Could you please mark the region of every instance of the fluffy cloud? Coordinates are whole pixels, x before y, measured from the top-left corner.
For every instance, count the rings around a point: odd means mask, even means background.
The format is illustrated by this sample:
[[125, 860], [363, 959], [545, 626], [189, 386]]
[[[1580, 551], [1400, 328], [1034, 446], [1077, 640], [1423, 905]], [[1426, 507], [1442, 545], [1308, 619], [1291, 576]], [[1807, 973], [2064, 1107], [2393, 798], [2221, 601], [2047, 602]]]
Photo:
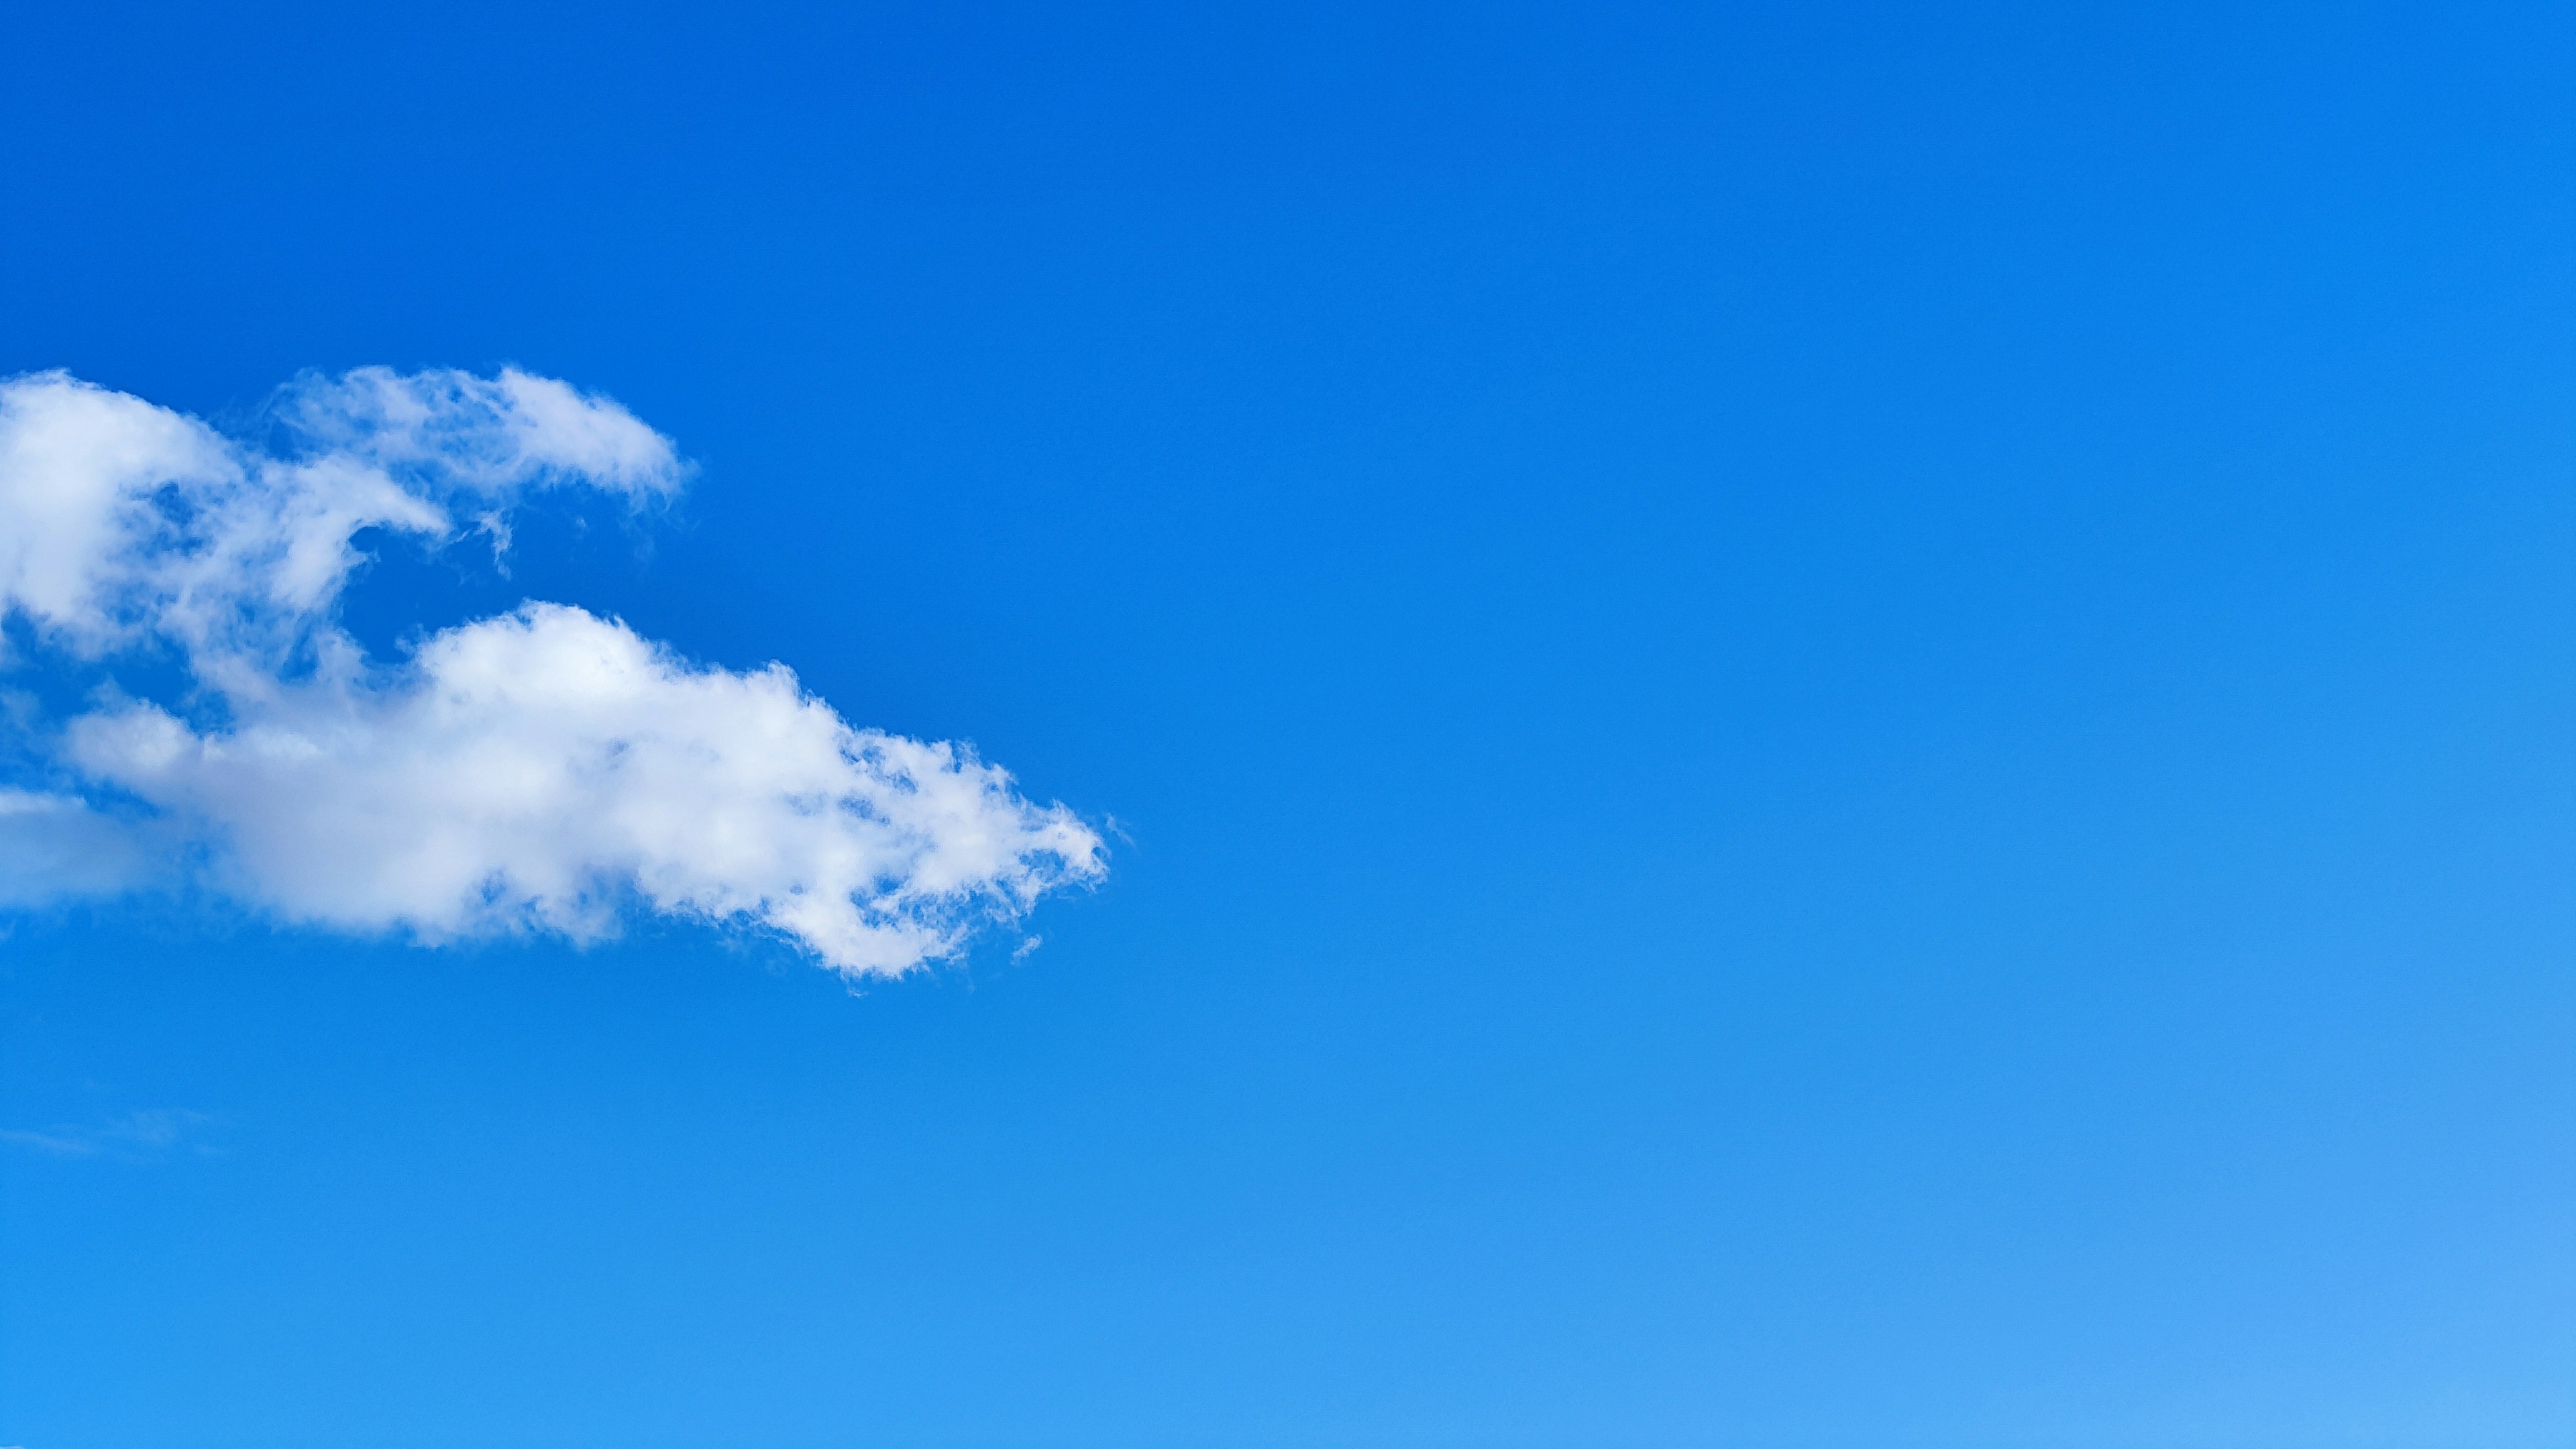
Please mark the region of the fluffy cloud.
[[491, 381], [453, 372], [405, 376], [364, 368], [337, 379], [307, 378], [283, 391], [271, 414], [285, 451], [254, 449], [180, 414], [52, 372], [0, 384], [0, 605], [20, 612], [62, 645], [97, 658], [155, 633], [207, 657], [243, 652], [267, 656], [313, 639], [360, 560], [350, 539], [370, 526], [441, 539], [454, 531], [456, 512], [497, 521], [530, 490], [555, 484], [597, 487], [641, 501], [677, 490], [685, 472], [669, 442], [614, 404], [510, 369]]
[[1044, 891], [1099, 875], [1101, 841], [1066, 809], [1023, 800], [1006, 774], [959, 747], [853, 728], [779, 665], [748, 673], [695, 667], [615, 621], [546, 603], [436, 633], [400, 662], [371, 661], [335, 622], [337, 598], [362, 560], [351, 539], [371, 526], [444, 540], [469, 520], [496, 531], [530, 490], [581, 485], [644, 502], [677, 489], [685, 471], [670, 443], [613, 403], [513, 370], [492, 378], [369, 370], [291, 385], [266, 416], [277, 441], [259, 448], [144, 401], [49, 373], [0, 384], [0, 609], [24, 621], [45, 650], [92, 662], [158, 646], [183, 657], [193, 685], [183, 705], [122, 699], [44, 729], [35, 754], [60, 777], [49, 790], [0, 790], [0, 901], [109, 890], [152, 862], [190, 861], [203, 881], [287, 918], [355, 929], [404, 929], [431, 941], [509, 930], [603, 936], [629, 907], [777, 930], [844, 974], [895, 974], [957, 950], [977, 923], [1022, 915]]

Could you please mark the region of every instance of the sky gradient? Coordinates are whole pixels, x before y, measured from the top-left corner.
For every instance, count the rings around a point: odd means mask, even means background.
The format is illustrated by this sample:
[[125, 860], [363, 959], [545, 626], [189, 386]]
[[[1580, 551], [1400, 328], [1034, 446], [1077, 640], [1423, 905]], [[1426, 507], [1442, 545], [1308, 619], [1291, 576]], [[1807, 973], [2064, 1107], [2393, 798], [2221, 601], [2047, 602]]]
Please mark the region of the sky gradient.
[[[129, 7], [102, 3], [14, 15], [0, 64], [0, 377], [52, 369], [239, 431], [300, 375], [515, 367], [615, 401], [694, 467], [667, 510], [551, 494], [514, 517], [509, 558], [373, 535], [335, 624], [380, 660], [539, 599], [612, 619], [706, 671], [784, 664], [854, 727], [973, 748], [1106, 842], [1106, 872], [944, 965], [858, 988], [776, 935], [631, 913], [615, 940], [418, 941], [302, 925], [201, 883], [15, 912], [0, 943], [0, 1444], [50, 1449], [324, 1446], [2561, 1446], [2576, 1438], [2576, 112], [2576, 29], [2563, 6], [1020, 8]], [[86, 699], [17, 652], [7, 689]]]

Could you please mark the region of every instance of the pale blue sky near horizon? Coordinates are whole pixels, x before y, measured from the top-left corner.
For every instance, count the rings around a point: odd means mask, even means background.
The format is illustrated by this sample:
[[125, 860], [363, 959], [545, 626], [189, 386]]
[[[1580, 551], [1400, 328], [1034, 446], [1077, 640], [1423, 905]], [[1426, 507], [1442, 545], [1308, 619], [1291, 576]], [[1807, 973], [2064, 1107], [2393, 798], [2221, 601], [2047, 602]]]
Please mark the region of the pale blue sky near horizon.
[[421, 944], [281, 924], [198, 891], [18, 912], [0, 936], [0, 1443], [34, 1449], [424, 1446], [2561, 1446], [2576, 1440], [2576, 42], [2566, 6], [192, 7], [22, 6], [0, 46], [0, 376], [54, 368], [208, 419], [240, 421], [300, 372], [514, 365], [616, 398], [697, 465], [665, 517], [562, 501], [519, 519], [510, 562], [380, 540], [345, 617], [378, 654], [533, 597], [578, 605], [730, 670], [782, 660], [853, 723], [974, 746], [1108, 833], [1109, 871], [949, 965], [854, 992], [780, 940], [637, 917], [615, 941]]

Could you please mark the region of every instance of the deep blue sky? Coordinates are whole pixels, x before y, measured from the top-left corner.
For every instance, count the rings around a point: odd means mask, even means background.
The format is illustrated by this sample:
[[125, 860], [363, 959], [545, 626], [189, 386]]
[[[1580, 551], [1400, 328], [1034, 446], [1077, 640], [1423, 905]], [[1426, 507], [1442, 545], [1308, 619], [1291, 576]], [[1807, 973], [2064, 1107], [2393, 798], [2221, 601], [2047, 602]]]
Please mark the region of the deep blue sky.
[[2576, 28], [2564, 6], [993, 9], [53, 6], [15, 9], [0, 46], [0, 373], [52, 366], [210, 417], [240, 416], [299, 368], [519, 365], [615, 395], [702, 464], [678, 518], [635, 534], [600, 518], [528, 522], [513, 575], [388, 553], [350, 607], [379, 648], [530, 595], [586, 605], [732, 668], [780, 658], [858, 723], [975, 742], [1029, 788], [1122, 828], [1107, 885], [1037, 913], [1046, 944], [854, 995], [779, 945], [647, 924], [605, 947], [357, 942], [170, 901], [22, 919], [0, 943], [0, 1129], [196, 1113], [178, 1141], [74, 1158], [0, 1147], [0, 1442], [35, 1449], [222, 1446], [2567, 1445], [2576, 1432]]

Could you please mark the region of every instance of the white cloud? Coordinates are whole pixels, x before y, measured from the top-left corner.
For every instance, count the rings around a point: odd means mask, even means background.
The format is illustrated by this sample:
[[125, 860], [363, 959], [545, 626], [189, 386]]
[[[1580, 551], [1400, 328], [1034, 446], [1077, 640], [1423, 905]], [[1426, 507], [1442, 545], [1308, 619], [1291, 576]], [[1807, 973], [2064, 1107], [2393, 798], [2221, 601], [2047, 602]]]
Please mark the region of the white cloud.
[[342, 454], [496, 499], [547, 478], [578, 479], [591, 486], [644, 498], [676, 491], [684, 473], [670, 442], [611, 401], [583, 395], [564, 383], [506, 368], [492, 380], [450, 370], [400, 376], [385, 368], [361, 368], [335, 379], [307, 377], [287, 391], [277, 411], [303, 437]]
[[896, 974], [956, 950], [979, 921], [1019, 917], [1045, 890], [1100, 874], [1100, 839], [1062, 806], [1036, 807], [965, 749], [852, 728], [780, 665], [745, 673], [695, 667], [622, 625], [573, 608], [542, 603], [436, 633], [399, 664], [371, 662], [333, 621], [363, 527], [451, 537], [458, 508], [498, 515], [531, 488], [578, 483], [643, 501], [676, 490], [685, 471], [670, 443], [613, 403], [513, 370], [492, 378], [367, 370], [290, 386], [271, 413], [287, 444], [266, 452], [151, 404], [51, 373], [0, 384], [0, 603], [66, 654], [97, 661], [154, 641], [178, 647], [195, 682], [193, 719], [160, 702], [126, 701], [78, 715], [51, 737], [58, 769], [150, 812], [130, 821], [62, 791], [0, 793], [0, 901], [110, 889], [135, 877], [150, 841], [184, 845], [206, 882], [290, 919], [444, 939], [512, 930], [604, 936], [627, 906], [778, 931], [844, 974]]
[[454, 509], [497, 516], [532, 488], [579, 483], [641, 501], [675, 492], [685, 473], [670, 442], [612, 403], [510, 369], [491, 381], [448, 371], [405, 376], [364, 368], [336, 379], [307, 377], [283, 390], [271, 413], [287, 445], [276, 454], [224, 437], [199, 421], [55, 372], [0, 383], [0, 605], [17, 610], [58, 643], [94, 658], [156, 635], [208, 655], [242, 653], [270, 662], [328, 616], [360, 558], [350, 540], [370, 526], [442, 539], [455, 531]]

